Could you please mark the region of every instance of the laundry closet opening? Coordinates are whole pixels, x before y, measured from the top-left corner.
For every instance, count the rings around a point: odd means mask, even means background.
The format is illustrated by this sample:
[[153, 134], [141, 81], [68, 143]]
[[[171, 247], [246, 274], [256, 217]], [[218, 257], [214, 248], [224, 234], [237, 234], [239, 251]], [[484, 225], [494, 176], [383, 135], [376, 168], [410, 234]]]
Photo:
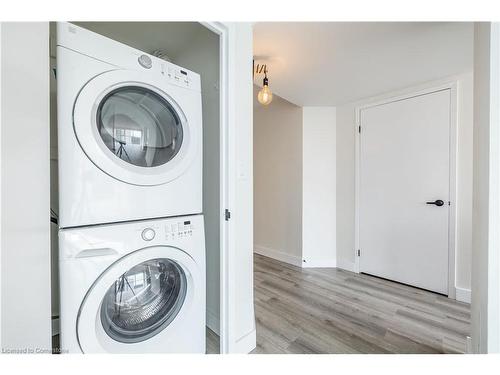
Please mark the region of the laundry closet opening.
[[[195, 22], [73, 22], [73, 24], [144, 52], [144, 53], [170, 62], [200, 75], [201, 82], [203, 147], [203, 207], [206, 253], [206, 316], [207, 334], [206, 339], [207, 353], [219, 353], [220, 307], [220, 284], [221, 222], [223, 209], [221, 205], [221, 146], [220, 97], [219, 87], [220, 77], [220, 36], [202, 24]], [[52, 22], [51, 27], [51, 144], [51, 201], [52, 229], [52, 287], [53, 343], [57, 346], [59, 307], [59, 295], [57, 221], [59, 212], [58, 191], [57, 106], [57, 66], [56, 39], [57, 29], [56, 24]], [[124, 204], [136, 205], [142, 203], [124, 201]]]

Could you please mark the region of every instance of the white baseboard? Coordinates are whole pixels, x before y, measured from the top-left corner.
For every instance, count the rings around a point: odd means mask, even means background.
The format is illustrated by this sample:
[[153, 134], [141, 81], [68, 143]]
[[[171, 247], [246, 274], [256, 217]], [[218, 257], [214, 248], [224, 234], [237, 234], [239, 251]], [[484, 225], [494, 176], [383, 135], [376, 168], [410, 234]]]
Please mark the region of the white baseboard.
[[467, 303], [471, 303], [471, 290], [469, 289], [462, 288], [456, 287], [456, 300]]
[[352, 272], [356, 272], [355, 269], [355, 263], [345, 259], [339, 258], [337, 260], [337, 265], [336, 263], [337, 268], [345, 270]]
[[235, 342], [235, 347], [230, 350], [231, 353], [249, 354], [253, 349], [254, 350], [256, 346], [256, 331], [254, 328], [253, 330], [243, 336]]
[[336, 263], [336, 259], [332, 259], [305, 259], [302, 264], [303, 269], [304, 268], [335, 268], [337, 267]]
[[220, 335], [220, 321], [219, 316], [212, 311], [208, 309], [207, 308], [206, 315], [206, 324], [208, 328], [218, 335]]
[[302, 261], [301, 257], [283, 252], [278, 250], [259, 245], [254, 245], [254, 253], [255, 253], [284, 262], [290, 264], [300, 267], [302, 267]]

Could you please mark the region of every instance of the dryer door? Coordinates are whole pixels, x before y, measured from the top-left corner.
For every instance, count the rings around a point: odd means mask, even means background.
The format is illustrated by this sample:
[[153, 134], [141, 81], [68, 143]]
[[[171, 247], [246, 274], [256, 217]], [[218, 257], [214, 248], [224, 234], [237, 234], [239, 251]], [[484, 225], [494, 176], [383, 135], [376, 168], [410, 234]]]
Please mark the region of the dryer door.
[[139, 250], [113, 263], [95, 282], [86, 295], [81, 305], [77, 321], [77, 335], [82, 352], [129, 352], [132, 347], [135, 353], [149, 352], [152, 346], [158, 347], [162, 335], [171, 334], [184, 326], [183, 322], [202, 286], [200, 275], [194, 260], [181, 250], [173, 247], [159, 246]]
[[74, 127], [77, 138], [83, 150], [95, 165], [112, 177], [127, 183], [138, 185], [158, 185], [173, 180], [183, 173], [192, 161], [196, 153], [196, 137], [192, 136], [197, 124], [191, 124], [181, 106], [190, 108], [193, 104], [182, 95], [186, 90], [167, 83], [148, 73], [122, 70], [104, 72], [87, 83], [77, 97], [74, 110]]

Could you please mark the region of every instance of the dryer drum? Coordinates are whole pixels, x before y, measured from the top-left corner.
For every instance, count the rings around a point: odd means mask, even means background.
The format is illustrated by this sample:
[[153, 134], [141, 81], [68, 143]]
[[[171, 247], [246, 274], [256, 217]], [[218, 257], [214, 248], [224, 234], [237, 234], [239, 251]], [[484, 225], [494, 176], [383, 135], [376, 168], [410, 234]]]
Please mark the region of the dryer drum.
[[187, 287], [186, 275], [180, 265], [169, 259], [155, 259], [146, 261], [135, 266], [118, 278], [108, 290], [103, 299], [100, 310], [101, 322], [106, 333], [114, 340], [125, 343], [136, 343], [150, 338], [160, 332], [172, 322], [179, 312], [185, 300]]
[[107, 148], [116, 156], [126, 162], [139, 167], [156, 167], [167, 163], [177, 155], [183, 143], [183, 128], [178, 114], [171, 104], [164, 98], [148, 88], [135, 86], [123, 86], [109, 92], [99, 103], [96, 121], [99, 134]]

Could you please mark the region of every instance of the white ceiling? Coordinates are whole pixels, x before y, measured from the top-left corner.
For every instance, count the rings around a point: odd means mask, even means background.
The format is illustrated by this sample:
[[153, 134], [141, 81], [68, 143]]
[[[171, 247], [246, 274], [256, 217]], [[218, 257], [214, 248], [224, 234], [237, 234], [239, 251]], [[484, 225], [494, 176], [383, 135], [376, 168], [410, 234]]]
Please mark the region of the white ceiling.
[[[337, 105], [457, 74], [471, 71], [473, 62], [473, 23], [389, 23], [342, 23], [338, 22], [318, 23], [295, 23], [265, 22], [254, 24], [254, 56], [256, 63], [267, 63], [269, 72], [268, 77], [272, 91], [295, 104], [303, 106]], [[256, 77], [255, 83], [262, 84], [261, 77]]]

